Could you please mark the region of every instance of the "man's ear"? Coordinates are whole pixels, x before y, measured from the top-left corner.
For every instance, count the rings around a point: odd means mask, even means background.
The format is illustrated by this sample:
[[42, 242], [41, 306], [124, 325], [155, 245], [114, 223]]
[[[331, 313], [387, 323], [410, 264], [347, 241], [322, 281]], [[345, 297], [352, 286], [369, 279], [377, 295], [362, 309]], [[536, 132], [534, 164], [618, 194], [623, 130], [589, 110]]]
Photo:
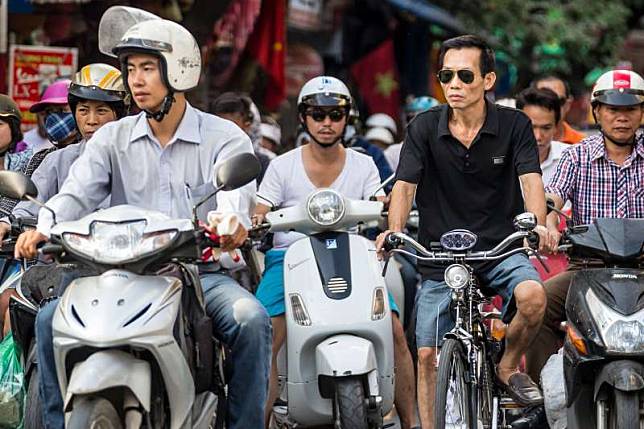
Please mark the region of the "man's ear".
[[494, 87], [496, 80], [496, 76], [495, 72], [488, 72], [484, 77], [484, 87], [485, 91], [489, 91]]

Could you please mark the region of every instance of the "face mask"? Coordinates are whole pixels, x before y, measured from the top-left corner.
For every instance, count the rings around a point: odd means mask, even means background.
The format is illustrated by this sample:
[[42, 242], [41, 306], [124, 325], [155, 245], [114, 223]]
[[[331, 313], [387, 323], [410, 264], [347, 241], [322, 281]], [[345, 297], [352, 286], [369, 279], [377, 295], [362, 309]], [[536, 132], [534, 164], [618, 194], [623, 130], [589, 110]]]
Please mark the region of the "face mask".
[[58, 143], [66, 140], [78, 132], [77, 129], [73, 113], [69, 112], [62, 112], [60, 113], [51, 113], [46, 117], [45, 124], [46, 132], [49, 139], [53, 142]]

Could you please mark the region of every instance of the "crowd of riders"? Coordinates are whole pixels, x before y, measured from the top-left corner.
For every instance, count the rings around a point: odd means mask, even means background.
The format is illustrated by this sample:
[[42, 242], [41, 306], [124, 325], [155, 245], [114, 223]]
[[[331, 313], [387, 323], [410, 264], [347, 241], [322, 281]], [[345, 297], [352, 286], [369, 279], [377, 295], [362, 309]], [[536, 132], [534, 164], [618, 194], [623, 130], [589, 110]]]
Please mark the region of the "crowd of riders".
[[[598, 128], [587, 135], [574, 129], [566, 120], [572, 99], [568, 83], [556, 75], [541, 76], [503, 105], [494, 103], [495, 59], [493, 50], [481, 38], [467, 34], [445, 41], [441, 47], [437, 75], [446, 103], [425, 95], [410, 98], [404, 105], [404, 115], [398, 119], [377, 111], [360, 118], [355, 99], [344, 82], [332, 76], [317, 76], [302, 87], [296, 104], [300, 131], [294, 148], [286, 147], [278, 122], [261, 114], [253, 100], [243, 93], [225, 92], [209, 104], [209, 114], [189, 104], [184, 94], [198, 85], [201, 72], [199, 47], [190, 32], [174, 22], [163, 21], [137, 23], [113, 48], [120, 68], [100, 63], [85, 65], [73, 77], [52, 82], [30, 110], [38, 116], [37, 127], [23, 135], [20, 110], [11, 98], [0, 94], [0, 169], [23, 172], [35, 182], [39, 200], [55, 210], [57, 221], [75, 220], [96, 210], [122, 204], [133, 204], [175, 217], [190, 217], [190, 210], [178, 201], [208, 158], [215, 161], [243, 152], [255, 153], [263, 169], [257, 181], [217, 200], [218, 210], [236, 213], [240, 221], [236, 231], [221, 241], [225, 251], [244, 245], [251, 227], [262, 223], [268, 211], [300, 204], [316, 188], [332, 188], [352, 199], [367, 199], [373, 194], [388, 206], [388, 225], [375, 241], [379, 252], [388, 233], [404, 231], [412, 207], [419, 211], [418, 241], [426, 246], [454, 227], [476, 231], [482, 246], [492, 248], [513, 230], [512, 217], [526, 210], [536, 214], [540, 252], [554, 258], [561, 234], [559, 215], [547, 212], [546, 196], [560, 209], [570, 210], [575, 224], [586, 224], [599, 217], [644, 218], [644, 79], [632, 70], [610, 70], [599, 78], [592, 89], [591, 109]], [[276, 233], [265, 255], [265, 270], [254, 295], [225, 272], [201, 273], [206, 311], [217, 335], [231, 350], [228, 429], [267, 428], [277, 393], [277, 354], [286, 337], [283, 264], [285, 250], [299, 237], [296, 233]], [[507, 345], [497, 368], [497, 381], [518, 404], [531, 410], [511, 427], [539, 427], [544, 424], [539, 374], [549, 356], [560, 348], [566, 296], [573, 267], [545, 280], [527, 257], [514, 256], [496, 264], [476, 266], [478, 273], [502, 299]], [[405, 285], [415, 295], [413, 324], [392, 317], [396, 374], [395, 404], [402, 428], [433, 428], [435, 368], [443, 337], [453, 324], [449, 310], [450, 295], [440, 266], [422, 263], [413, 267]], [[42, 303], [36, 323], [41, 398], [45, 427], [64, 428], [63, 403], [54, 366], [51, 323], [58, 300]], [[37, 246], [48, 240], [53, 216], [34, 202], [1, 198], [0, 236], [8, 237], [15, 218], [38, 217], [37, 227], [17, 237], [15, 258], [38, 259]], [[7, 289], [0, 300], [4, 334], [9, 333], [8, 303], [15, 290]], [[395, 173], [395, 181], [380, 191], [380, 183]], [[397, 306], [390, 297], [392, 311], [397, 314]]]

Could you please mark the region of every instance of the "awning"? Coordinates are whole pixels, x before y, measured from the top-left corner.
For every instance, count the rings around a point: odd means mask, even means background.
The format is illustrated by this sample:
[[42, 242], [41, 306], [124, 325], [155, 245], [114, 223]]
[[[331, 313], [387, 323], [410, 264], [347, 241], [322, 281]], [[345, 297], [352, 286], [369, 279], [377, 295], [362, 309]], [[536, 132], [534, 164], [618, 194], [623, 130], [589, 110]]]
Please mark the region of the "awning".
[[415, 15], [419, 18], [440, 26], [452, 32], [459, 34], [466, 33], [461, 23], [453, 15], [441, 8], [430, 3], [426, 0], [388, 0], [389, 3], [399, 8], [407, 11]]

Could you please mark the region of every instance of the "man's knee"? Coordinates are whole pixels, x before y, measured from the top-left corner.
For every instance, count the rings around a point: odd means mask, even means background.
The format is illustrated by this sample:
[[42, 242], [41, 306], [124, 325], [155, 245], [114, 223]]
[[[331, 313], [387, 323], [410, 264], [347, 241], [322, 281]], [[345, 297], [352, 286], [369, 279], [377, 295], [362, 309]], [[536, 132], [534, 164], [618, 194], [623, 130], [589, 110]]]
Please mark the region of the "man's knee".
[[251, 297], [245, 297], [239, 299], [233, 303], [232, 309], [235, 322], [241, 327], [247, 330], [263, 330], [270, 329], [270, 319], [264, 307], [255, 299]]
[[521, 283], [514, 289], [514, 296], [516, 301], [517, 309], [523, 316], [531, 320], [541, 321], [545, 312], [547, 301], [546, 293], [543, 287], [539, 282], [529, 280]]
[[435, 366], [437, 351], [437, 349], [433, 347], [422, 347], [417, 350], [418, 360], [418, 366], [423, 368], [426, 370], [433, 368]]

